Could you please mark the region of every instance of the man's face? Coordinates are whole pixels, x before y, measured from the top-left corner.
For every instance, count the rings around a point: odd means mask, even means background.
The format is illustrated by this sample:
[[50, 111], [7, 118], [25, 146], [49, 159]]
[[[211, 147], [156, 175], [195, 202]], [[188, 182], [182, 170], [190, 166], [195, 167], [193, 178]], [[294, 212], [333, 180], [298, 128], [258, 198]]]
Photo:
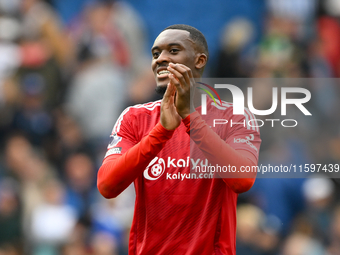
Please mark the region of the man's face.
[[190, 38], [190, 34], [188, 31], [175, 29], [170, 29], [162, 32], [156, 39], [151, 50], [153, 58], [151, 66], [155, 76], [157, 87], [166, 87], [169, 82], [167, 67], [170, 63], [177, 63], [184, 64], [192, 70], [194, 76], [196, 76], [198, 72], [195, 67], [196, 55], [195, 45], [194, 41]]

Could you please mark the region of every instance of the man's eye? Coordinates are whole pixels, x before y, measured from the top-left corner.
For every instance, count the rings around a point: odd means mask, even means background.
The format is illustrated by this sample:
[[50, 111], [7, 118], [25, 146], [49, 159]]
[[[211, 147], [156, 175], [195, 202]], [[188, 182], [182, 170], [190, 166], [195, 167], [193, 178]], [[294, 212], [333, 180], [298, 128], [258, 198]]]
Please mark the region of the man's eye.
[[170, 53], [176, 53], [180, 50], [178, 49], [172, 49], [171, 48]]
[[155, 52], [153, 53], [152, 54], [153, 58], [159, 58], [157, 57], [161, 54], [159, 52]]

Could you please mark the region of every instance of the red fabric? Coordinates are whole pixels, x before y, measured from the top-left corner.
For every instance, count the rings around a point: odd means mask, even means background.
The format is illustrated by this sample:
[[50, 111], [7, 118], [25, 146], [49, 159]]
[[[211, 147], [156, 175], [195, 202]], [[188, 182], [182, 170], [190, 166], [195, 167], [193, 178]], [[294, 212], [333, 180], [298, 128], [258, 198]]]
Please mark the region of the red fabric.
[[117, 196], [124, 190], [137, 178], [141, 171], [141, 169], [145, 169], [150, 162], [164, 146], [167, 140], [171, 138], [174, 131], [166, 130], [159, 122], [152, 130], [149, 135], [145, 136], [140, 142], [121, 156], [117, 156], [117, 155], [105, 158], [101, 167], [98, 172], [97, 185], [99, 190], [104, 197], [108, 198], [112, 198]]
[[[226, 125], [221, 125], [214, 127], [212, 122], [215, 117], [241, 123], [254, 117], [247, 111], [244, 116], [233, 116], [231, 106], [227, 104], [222, 107], [215, 107], [209, 100], [207, 107], [208, 115], [202, 117], [197, 113], [191, 114], [191, 125], [188, 126], [188, 119], [184, 120], [175, 131], [169, 131], [160, 126], [160, 101], [127, 108], [118, 119], [112, 131], [113, 141], [109, 146], [105, 159], [98, 173], [98, 188], [105, 197], [114, 197], [124, 190], [133, 181], [136, 193], [135, 211], [130, 233], [129, 250], [129, 255], [149, 255], [178, 254], [185, 255], [208, 254], [216, 254], [236, 255], [236, 211], [238, 192], [247, 190], [252, 184], [241, 180], [226, 178], [207, 178], [201, 173], [194, 173], [195, 166], [202, 166], [211, 163], [226, 164], [253, 164], [246, 158], [251, 158], [256, 165], [261, 141], [259, 135], [258, 129], [245, 126], [241, 124], [232, 126]], [[189, 126], [190, 136], [186, 132]]]
[[331, 66], [333, 71], [336, 76], [340, 76], [340, 46], [339, 48], [340, 42], [340, 25], [337, 19], [330, 17], [324, 17], [319, 18], [318, 22], [318, 32], [322, 42], [322, 47], [326, 58]]
[[[238, 171], [243, 166], [254, 166], [257, 161], [256, 157], [246, 151], [240, 150], [237, 151], [220, 138], [206, 123], [201, 117], [198, 112], [194, 112], [185, 119], [183, 121], [187, 129], [187, 133], [190, 134], [190, 138], [194, 141], [210, 162], [220, 165], [220, 166], [229, 165], [235, 166]], [[256, 172], [254, 173], [239, 172], [233, 173], [228, 172], [227, 174], [220, 174], [223, 179], [234, 192], [239, 193], [245, 192], [249, 190], [255, 182]]]

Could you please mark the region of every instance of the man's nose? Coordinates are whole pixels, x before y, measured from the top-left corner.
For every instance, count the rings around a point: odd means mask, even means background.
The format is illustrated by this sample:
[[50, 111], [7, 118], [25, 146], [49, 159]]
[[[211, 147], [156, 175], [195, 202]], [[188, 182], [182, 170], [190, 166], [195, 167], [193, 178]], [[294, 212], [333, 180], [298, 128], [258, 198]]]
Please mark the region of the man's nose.
[[160, 64], [165, 62], [166, 63], [172, 62], [171, 61], [170, 54], [165, 51], [162, 51], [158, 57], [157, 60], [157, 64]]

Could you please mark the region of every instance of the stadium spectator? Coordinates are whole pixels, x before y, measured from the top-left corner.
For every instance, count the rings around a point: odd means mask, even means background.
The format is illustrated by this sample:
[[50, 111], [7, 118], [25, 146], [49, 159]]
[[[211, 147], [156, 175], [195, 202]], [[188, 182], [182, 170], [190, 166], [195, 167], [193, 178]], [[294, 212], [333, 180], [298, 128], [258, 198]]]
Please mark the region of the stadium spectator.
[[56, 179], [51, 179], [44, 183], [42, 190], [44, 195], [42, 203], [35, 207], [32, 212], [30, 235], [33, 245], [32, 250], [32, 254], [56, 254], [59, 249], [71, 236], [72, 231], [77, 221], [76, 213], [71, 206], [64, 203], [65, 190], [62, 184]]
[[82, 219], [91, 220], [90, 211], [92, 206], [98, 199], [98, 194], [95, 188], [95, 167], [92, 160], [89, 156], [84, 153], [76, 153], [70, 155], [66, 160], [64, 166], [64, 179], [66, 184], [65, 191], [65, 203], [72, 207], [76, 213], [78, 219]]

